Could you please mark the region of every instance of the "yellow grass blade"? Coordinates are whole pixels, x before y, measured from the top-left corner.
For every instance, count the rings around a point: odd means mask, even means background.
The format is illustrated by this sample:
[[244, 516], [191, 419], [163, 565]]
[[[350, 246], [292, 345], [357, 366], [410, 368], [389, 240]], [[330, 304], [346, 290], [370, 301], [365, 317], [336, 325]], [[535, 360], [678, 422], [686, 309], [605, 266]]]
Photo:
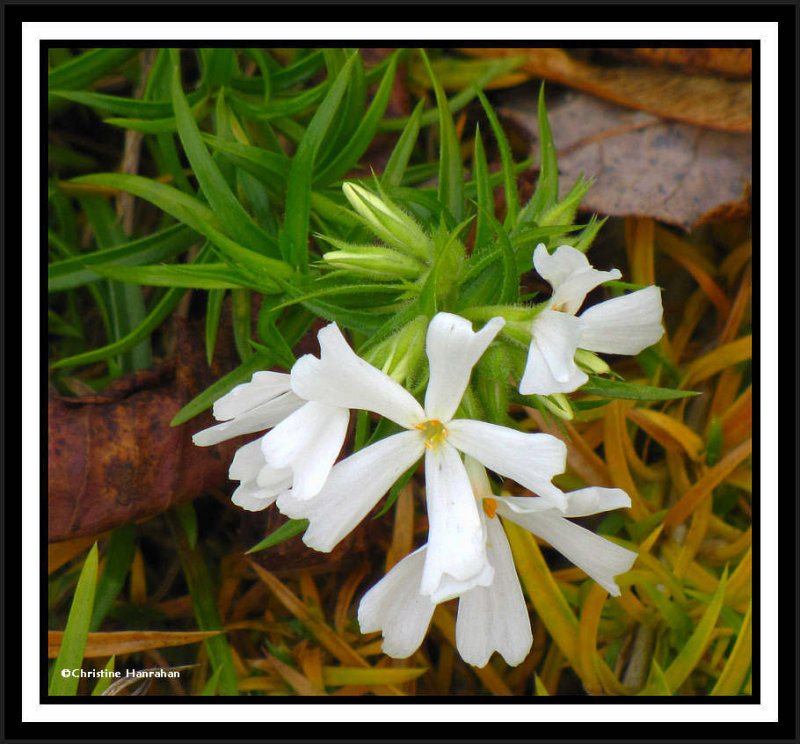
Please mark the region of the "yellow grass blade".
[[320, 642], [326, 648], [342, 663], [354, 666], [368, 667], [367, 662], [343, 639], [332, 629], [314, 615], [304, 603], [273, 575], [255, 562], [251, 562], [251, 566], [259, 577], [268, 587], [285, 608], [305, 625]]
[[709, 643], [720, 612], [722, 608], [727, 582], [727, 569], [725, 569], [712, 599], [705, 611], [693, 634], [664, 673], [664, 677], [670, 689], [676, 691], [696, 667]]
[[628, 469], [623, 442], [625, 421], [623, 405], [620, 400], [615, 400], [606, 406], [605, 419], [605, 438], [604, 445], [606, 458], [613, 485], [625, 491], [631, 498], [631, 513], [635, 520], [639, 521], [650, 513], [649, 507], [643, 499]]
[[726, 368], [752, 358], [752, 336], [748, 335], [719, 347], [711, 352], [694, 360], [688, 367], [686, 376], [681, 385], [682, 388], [708, 378]]
[[598, 584], [594, 584], [584, 602], [579, 623], [578, 644], [580, 663], [580, 675], [587, 692], [591, 694], [599, 694], [604, 691], [595, 667], [598, 628], [603, 607], [608, 596], [608, 592]]
[[701, 461], [704, 443], [701, 437], [684, 424], [668, 414], [646, 408], [630, 408], [627, 412], [627, 417], [654, 439], [667, 449], [682, 451], [689, 455], [692, 460]]
[[711, 468], [683, 495], [680, 500], [669, 509], [664, 519], [664, 523], [668, 526], [673, 526], [683, 523], [701, 501], [710, 497], [714, 490], [724, 479], [730, 473], [752, 453], [752, 438], [748, 440], [737, 447]]
[[733, 649], [724, 667], [720, 676], [711, 691], [711, 695], [717, 696], [722, 695], [735, 695], [739, 694], [750, 667], [752, 656], [752, 600], [748, 606], [742, 625]]
[[401, 684], [416, 679], [429, 670], [425, 667], [394, 667], [372, 668], [368, 669], [352, 667], [345, 667], [323, 666], [322, 670], [325, 686], [364, 685], [368, 686], [379, 685]]

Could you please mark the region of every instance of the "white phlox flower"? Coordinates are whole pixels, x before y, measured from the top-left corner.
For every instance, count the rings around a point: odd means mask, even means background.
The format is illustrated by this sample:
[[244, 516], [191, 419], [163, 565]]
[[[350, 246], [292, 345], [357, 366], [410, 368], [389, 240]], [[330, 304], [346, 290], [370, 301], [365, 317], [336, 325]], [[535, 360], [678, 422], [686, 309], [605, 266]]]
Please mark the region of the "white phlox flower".
[[279, 493], [291, 488], [296, 499], [310, 498], [321, 489], [342, 447], [349, 423], [349, 410], [302, 399], [291, 391], [290, 374], [267, 371], [255, 372], [250, 382], [239, 385], [215, 402], [213, 412], [216, 419], [224, 422], [194, 434], [193, 441], [198, 446], [209, 446], [240, 435], [271, 429], [268, 433], [238, 449], [229, 469], [229, 478], [241, 481], [232, 496], [233, 503], [248, 511], [259, 511], [274, 503]]
[[533, 262], [536, 271], [552, 286], [553, 292], [545, 307], [535, 316], [531, 328], [532, 339], [519, 389], [521, 393], [546, 395], [576, 391], [589, 377], [574, 363], [576, 349], [605, 353], [634, 355], [658, 341], [663, 333], [660, 289], [654, 285], [599, 303], [576, 315], [589, 292], [601, 284], [622, 277], [619, 270], [602, 271], [594, 269], [582, 252], [569, 245], [559, 246], [551, 256], [543, 243], [534, 250]]
[[308, 354], [297, 361], [291, 372], [292, 389], [299, 397], [331, 406], [370, 410], [393, 421], [406, 429], [362, 449], [335, 465], [321, 491], [311, 499], [299, 500], [293, 490], [278, 495], [277, 508], [290, 517], [310, 520], [303, 539], [308, 546], [326, 553], [359, 524], [395, 481], [424, 455], [429, 536], [421, 580], [421, 593], [438, 602], [453, 596], [452, 584], [489, 585], [495, 573], [487, 560], [484, 527], [459, 451], [470, 455], [495, 472], [512, 479], [540, 496], [538, 500], [557, 508], [565, 505], [564, 495], [550, 480], [566, 468], [566, 448], [563, 442], [545, 433], [525, 433], [485, 422], [453, 418], [470, 379], [472, 369], [504, 324], [503, 318], [492, 318], [479, 332], [474, 332], [468, 319], [441, 312], [430, 321], [425, 342], [430, 374], [423, 407], [403, 386], [356, 355], [334, 322], [319, 332], [320, 359]]
[[[506, 535], [497, 514], [516, 523], [545, 540], [616, 597], [621, 593], [613, 577], [629, 570], [637, 555], [566, 519], [630, 506], [630, 498], [620, 489], [588, 488], [566, 494], [567, 507], [564, 513], [537, 498], [492, 496], [485, 468], [468, 456], [465, 464], [485, 529], [487, 555], [494, 572], [494, 579], [489, 586], [452, 586], [459, 598], [456, 626], [456, 646], [463, 660], [477, 668], [486, 665], [495, 650], [512, 666], [520, 664], [529, 653], [532, 643], [530, 619]], [[406, 658], [416, 651], [424, 639], [436, 605], [434, 600], [421, 592], [421, 582], [427, 546], [422, 546], [395, 565], [361, 600], [358, 611], [361, 633], [383, 631], [383, 653], [396, 658]]]

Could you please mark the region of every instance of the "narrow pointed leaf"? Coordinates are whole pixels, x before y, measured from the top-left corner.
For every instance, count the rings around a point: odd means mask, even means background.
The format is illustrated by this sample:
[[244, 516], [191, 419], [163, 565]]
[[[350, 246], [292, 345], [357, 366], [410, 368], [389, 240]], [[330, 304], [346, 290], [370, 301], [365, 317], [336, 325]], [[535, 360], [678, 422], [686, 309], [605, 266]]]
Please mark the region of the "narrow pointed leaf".
[[257, 226], [233, 193], [219, 168], [207, 150], [201, 139], [197, 125], [181, 86], [180, 69], [176, 64], [173, 72], [172, 87], [172, 95], [179, 136], [205, 196], [215, 213], [236, 241], [256, 252], [265, 253], [274, 258], [278, 256], [273, 239]]
[[81, 668], [87, 641], [87, 636], [94, 604], [98, 567], [98, 551], [96, 542], [86, 557], [77, 583], [65, 629], [63, 633], [53, 668], [48, 693], [52, 696], [67, 696], [76, 694], [80, 678], [69, 674], [63, 677], [62, 673]]

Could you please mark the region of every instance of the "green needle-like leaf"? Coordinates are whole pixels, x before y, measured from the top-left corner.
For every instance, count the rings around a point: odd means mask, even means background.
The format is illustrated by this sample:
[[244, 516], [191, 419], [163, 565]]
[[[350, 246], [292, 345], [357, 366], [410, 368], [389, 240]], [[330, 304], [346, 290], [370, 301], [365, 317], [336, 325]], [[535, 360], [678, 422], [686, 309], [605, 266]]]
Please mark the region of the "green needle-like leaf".
[[286, 194], [285, 220], [280, 239], [281, 253], [284, 259], [304, 273], [308, 271], [308, 239], [311, 185], [314, 178], [314, 164], [317, 153], [322, 144], [350, 80], [350, 74], [357, 56], [353, 54], [340, 71], [311, 120], [299, 144], [291, 163]]
[[436, 75], [424, 50], [419, 50], [433, 85], [439, 112], [440, 144], [439, 199], [449, 210], [456, 222], [462, 222], [464, 215], [464, 186], [463, 165], [458, 138], [456, 133], [455, 126], [446, 95]]
[[181, 87], [180, 70], [176, 64], [173, 72], [172, 95], [179, 136], [205, 196], [215, 213], [231, 235], [236, 241], [256, 252], [267, 254], [274, 258], [278, 257], [273, 238], [258, 227], [236, 198], [218, 167], [202, 142], [198, 128], [186, 98]]
[[96, 542], [87, 556], [79, 577], [59, 652], [52, 669], [52, 674], [48, 691], [50, 696], [70, 696], [76, 694], [80, 678], [72, 675], [72, 671], [81, 669], [94, 603], [98, 568], [98, 552]]

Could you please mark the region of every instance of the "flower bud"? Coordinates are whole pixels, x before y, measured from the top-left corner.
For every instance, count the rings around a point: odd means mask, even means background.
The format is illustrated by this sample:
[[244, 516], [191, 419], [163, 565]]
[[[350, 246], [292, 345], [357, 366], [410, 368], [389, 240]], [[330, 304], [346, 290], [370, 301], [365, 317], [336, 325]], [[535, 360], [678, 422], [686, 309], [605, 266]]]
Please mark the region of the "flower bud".
[[404, 279], [411, 280], [417, 279], [424, 267], [415, 259], [392, 249], [379, 246], [352, 246], [353, 250], [340, 250], [330, 251], [324, 254], [323, 258], [325, 262], [338, 269], [344, 269], [368, 278], [388, 280]]
[[569, 420], [573, 419], [574, 413], [568, 398], [562, 393], [553, 393], [547, 396], [539, 395], [536, 396], [543, 405], [554, 415], [564, 420]]
[[399, 383], [403, 384], [414, 376], [420, 361], [425, 351], [425, 345], [426, 333], [429, 320], [426, 316], [421, 315], [411, 321], [367, 352], [364, 357], [366, 361], [379, 368]]
[[610, 367], [605, 361], [592, 352], [582, 349], [577, 349], [574, 358], [575, 362], [594, 374], [604, 374], [610, 372]]
[[356, 184], [345, 182], [343, 186], [343, 192], [353, 208], [383, 242], [397, 250], [423, 260], [429, 260], [433, 247], [430, 239], [412, 217], [407, 214], [387, 199], [383, 199]]

